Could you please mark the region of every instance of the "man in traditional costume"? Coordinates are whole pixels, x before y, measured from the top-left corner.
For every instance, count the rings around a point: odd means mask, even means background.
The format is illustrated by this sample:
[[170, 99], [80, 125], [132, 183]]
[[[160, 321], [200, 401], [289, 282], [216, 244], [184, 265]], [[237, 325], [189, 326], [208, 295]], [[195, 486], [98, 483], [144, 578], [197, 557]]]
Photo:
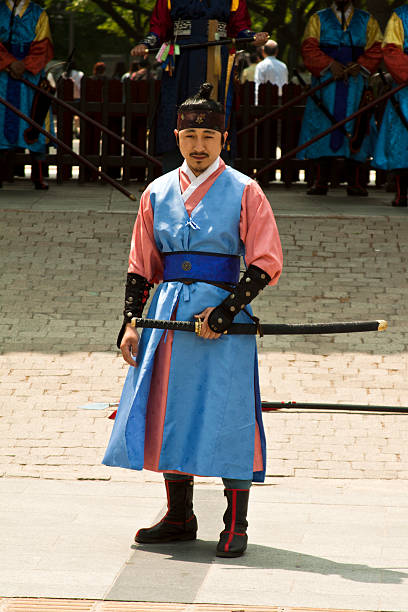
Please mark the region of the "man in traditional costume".
[[[155, 180], [143, 194], [132, 237], [125, 297], [124, 321], [118, 342], [125, 359], [131, 366], [124, 387], [111, 438], [103, 462], [108, 465], [140, 470], [145, 469], [164, 473], [169, 509], [157, 526], [137, 531], [136, 542], [151, 543], [196, 538], [197, 520], [193, 512], [193, 475], [223, 477], [228, 504], [217, 552], [219, 556], [240, 556], [246, 548], [247, 508], [251, 483], [264, 481], [266, 460], [258, 376], [255, 336], [223, 335], [233, 321], [250, 323], [252, 314], [248, 305], [265, 285], [275, 285], [281, 272], [282, 254], [279, 236], [270, 205], [257, 183], [226, 165], [219, 157], [226, 138], [224, 110], [221, 104], [209, 98], [212, 85], [204, 84], [197, 95], [180, 106], [175, 134], [185, 161], [181, 167]], [[193, 321], [199, 317], [203, 321], [200, 335], [144, 329], [140, 339], [129, 321], [141, 315], [153, 283], [160, 283], [155, 293], [147, 316], [152, 319]], [[248, 267], [239, 282], [240, 255]]]
[[[31, 116], [34, 94], [34, 90], [19, 81], [21, 76], [37, 85], [45, 75], [44, 68], [53, 56], [53, 47], [47, 13], [37, 4], [28, 0], [2, 0], [0, 4], [0, 95], [27, 115]], [[44, 182], [42, 165], [46, 150], [46, 139], [41, 133], [35, 143], [27, 143], [24, 137], [24, 131], [30, 126], [4, 105], [0, 105], [0, 172], [17, 148], [30, 149], [32, 168], [31, 177], [36, 189], [47, 189], [48, 185]]]
[[[202, 82], [207, 81], [213, 84], [213, 97], [224, 105], [226, 112], [226, 126], [228, 126], [232, 107], [234, 54], [226, 45], [183, 51], [183, 46], [195, 43], [205, 43], [210, 40], [221, 40], [228, 37], [247, 38], [255, 35], [251, 28], [251, 21], [245, 0], [157, 0], [150, 22], [150, 30], [146, 37], [131, 51], [132, 55], [144, 55], [147, 49], [160, 47], [162, 43], [170, 41], [179, 46], [180, 55], [175, 55], [177, 48], [173, 45], [163, 65], [161, 96], [157, 118], [156, 153], [163, 156], [163, 173], [179, 166], [182, 160], [174, 143], [173, 131], [176, 126], [177, 109], [183, 101], [197, 91]], [[256, 33], [255, 46], [262, 46], [268, 40], [268, 33]]]
[[[380, 129], [373, 162], [373, 166], [385, 170], [391, 170], [395, 172], [396, 186], [396, 194], [391, 206], [402, 207], [407, 207], [408, 173], [408, 90], [404, 88], [394, 95], [392, 100], [388, 100]], [[405, 4], [396, 9], [392, 14], [387, 24], [384, 37], [383, 50], [385, 64], [394, 81], [393, 87], [401, 83], [408, 83], [408, 5]]]
[[[312, 15], [306, 27], [301, 48], [303, 60], [306, 67], [312, 74], [312, 87], [335, 76], [336, 81], [317, 92], [316, 96], [337, 122], [350, 115], [358, 109], [364, 95], [367, 79], [376, 69], [382, 59], [381, 46], [382, 35], [377, 21], [367, 12], [354, 7], [351, 0], [335, 0], [331, 6]], [[367, 196], [368, 192], [361, 178], [361, 164], [373, 155], [376, 135], [375, 123], [366, 118], [366, 121], [352, 122], [345, 125], [345, 131], [353, 135], [350, 144], [344, 130], [337, 130], [304, 149], [298, 157], [302, 159], [315, 159], [315, 185], [306, 192], [310, 195], [323, 195], [327, 194], [332, 159], [341, 157], [346, 159], [347, 184], [347, 194], [351, 196]], [[310, 96], [307, 101], [300, 136], [299, 144], [303, 144], [332, 125], [331, 121]], [[354, 67], [345, 74], [345, 69], [350, 66]]]

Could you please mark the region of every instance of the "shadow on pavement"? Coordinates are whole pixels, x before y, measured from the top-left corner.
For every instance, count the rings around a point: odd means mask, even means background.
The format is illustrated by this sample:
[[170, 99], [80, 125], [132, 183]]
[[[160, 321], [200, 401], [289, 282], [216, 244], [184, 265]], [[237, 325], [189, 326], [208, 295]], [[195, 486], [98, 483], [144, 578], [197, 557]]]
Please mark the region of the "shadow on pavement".
[[196, 540], [192, 542], [169, 543], [160, 545], [132, 545], [132, 549], [136, 551], [143, 551], [152, 555], [157, 554], [165, 556], [166, 560], [182, 562], [207, 563], [215, 561], [225, 565], [234, 565], [234, 569], [240, 566], [246, 569], [276, 569], [296, 572], [300, 571], [325, 575], [338, 575], [347, 580], [366, 583], [400, 584], [408, 577], [408, 573], [385, 568], [377, 568], [362, 564], [344, 563], [336, 562], [329, 559], [288, 550], [253, 544], [249, 544], [248, 550], [242, 557], [229, 559], [215, 557], [215, 550], [217, 543], [213, 541]]

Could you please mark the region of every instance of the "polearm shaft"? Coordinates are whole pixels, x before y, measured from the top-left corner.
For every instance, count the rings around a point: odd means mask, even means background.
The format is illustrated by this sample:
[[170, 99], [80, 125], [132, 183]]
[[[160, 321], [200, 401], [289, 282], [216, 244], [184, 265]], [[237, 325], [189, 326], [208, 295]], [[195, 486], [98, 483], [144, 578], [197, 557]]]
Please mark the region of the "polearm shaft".
[[333, 125], [328, 128], [305, 143], [297, 147], [281, 157], [268, 164], [259, 170], [256, 174], [257, 177], [263, 173], [276, 167], [281, 165], [281, 164], [312, 144], [348, 123], [348, 122], [353, 120], [361, 114], [377, 105], [378, 104], [386, 100], [408, 85], [404, 82], [385, 94], [359, 109], [349, 116]]
[[[387, 322], [383, 320], [377, 320], [373, 321], [360, 321], [329, 323], [309, 324], [262, 324], [261, 327], [263, 335], [279, 335], [344, 333], [358, 332], [383, 331], [387, 328]], [[173, 321], [137, 318], [133, 318], [131, 322], [132, 326], [138, 328], [147, 328], [171, 330], [175, 331], [198, 332], [199, 328], [197, 322], [183, 321]], [[256, 335], [258, 332], [258, 326], [253, 324], [234, 323], [228, 330], [228, 334]]]
[[23, 83], [41, 94], [46, 96], [73, 114], [78, 116], [82, 119], [121, 143], [161, 169], [162, 167], [162, 163], [129, 141], [114, 132], [102, 124], [87, 115], [72, 105], [59, 98], [35, 84], [32, 83], [23, 77], [22, 76], [19, 80]]
[[[179, 45], [181, 51], [190, 50], [196, 50], [215, 46], [230, 45], [235, 45], [238, 43], [248, 44], [253, 42], [256, 37], [252, 36], [251, 37], [235, 38], [228, 38], [212, 41], [208, 41], [200, 43], [195, 43], [184, 45]], [[149, 48], [146, 47], [146, 53], [158, 53], [162, 47]], [[179, 44], [169, 40], [166, 44], [172, 45]]]
[[7, 107], [18, 116], [41, 133], [76, 159], [81, 163], [85, 165], [111, 185], [133, 201], [136, 201], [136, 197], [104, 172], [96, 167], [84, 157], [74, 151], [67, 145], [59, 139], [50, 133], [29, 117], [23, 113], [4, 98], [0, 97], [0, 103]]
[[[256, 127], [266, 120], [273, 119], [293, 106], [304, 100], [306, 98], [313, 95], [317, 92], [331, 84], [336, 80], [334, 76], [325, 81], [300, 94], [283, 105], [276, 109], [264, 115], [263, 116], [237, 131], [237, 137]], [[355, 65], [352, 65], [345, 69], [344, 73], [346, 73], [352, 69]]]
[[404, 414], [408, 414], [408, 407], [398, 406], [372, 405], [340, 404], [322, 403], [313, 403], [292, 401], [286, 402], [272, 402], [262, 401], [262, 411], [266, 412], [270, 411], [274, 411], [282, 409], [302, 409], [313, 411], [318, 410], [327, 411], [327, 410], [331, 411], [376, 412], [397, 413]]

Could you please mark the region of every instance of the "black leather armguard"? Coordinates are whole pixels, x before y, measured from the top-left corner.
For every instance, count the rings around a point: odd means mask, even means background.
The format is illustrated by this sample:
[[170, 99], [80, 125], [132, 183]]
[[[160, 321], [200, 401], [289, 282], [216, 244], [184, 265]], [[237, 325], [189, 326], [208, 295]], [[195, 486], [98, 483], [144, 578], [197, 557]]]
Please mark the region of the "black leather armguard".
[[210, 313], [208, 324], [211, 330], [217, 333], [222, 333], [228, 329], [232, 323], [235, 316], [258, 295], [258, 293], [270, 282], [271, 277], [260, 268], [254, 265], [250, 265], [244, 275], [228, 297]]
[[136, 317], [141, 318], [144, 307], [149, 297], [150, 289], [154, 286], [147, 281], [147, 279], [135, 273], [128, 273], [126, 282], [125, 293], [124, 320], [117, 339], [117, 347], [119, 348], [125, 331], [126, 325], [131, 322], [132, 317]]

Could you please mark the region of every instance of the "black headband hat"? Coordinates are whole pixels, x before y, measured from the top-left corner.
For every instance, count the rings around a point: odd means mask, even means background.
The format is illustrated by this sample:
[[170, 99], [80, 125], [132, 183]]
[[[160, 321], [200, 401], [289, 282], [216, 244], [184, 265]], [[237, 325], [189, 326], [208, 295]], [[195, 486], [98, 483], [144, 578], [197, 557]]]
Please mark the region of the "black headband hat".
[[224, 133], [225, 129], [225, 113], [222, 104], [210, 98], [213, 87], [210, 83], [203, 83], [196, 95], [188, 99], [179, 106], [177, 121], [177, 130], [191, 129], [194, 128], [210, 129]]

